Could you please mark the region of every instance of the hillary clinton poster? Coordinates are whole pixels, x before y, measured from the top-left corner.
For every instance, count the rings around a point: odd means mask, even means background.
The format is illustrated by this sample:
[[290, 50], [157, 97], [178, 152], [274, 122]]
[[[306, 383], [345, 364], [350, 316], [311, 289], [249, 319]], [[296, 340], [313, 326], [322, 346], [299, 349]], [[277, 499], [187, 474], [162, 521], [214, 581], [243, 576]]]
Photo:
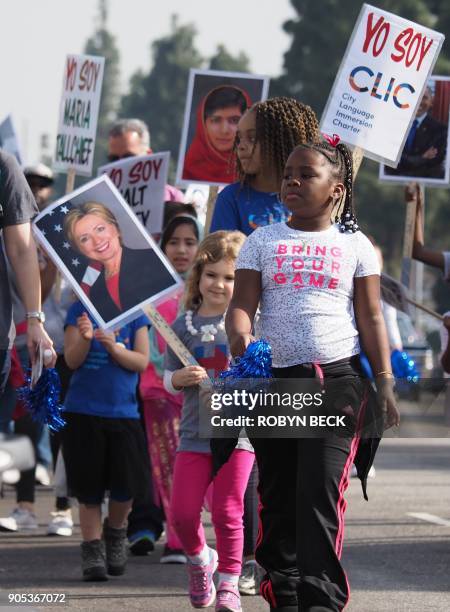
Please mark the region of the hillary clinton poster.
[[38, 215], [34, 222], [35, 234], [58, 268], [71, 284], [75, 292], [102, 329], [115, 328], [139, 316], [144, 305], [159, 302], [174, 291], [181, 287], [182, 281], [153, 240], [147, 233], [119, 192], [107, 176], [103, 175], [55, 202]]
[[190, 70], [184, 120], [177, 170], [177, 184], [186, 185], [193, 183], [203, 183], [220, 186], [235, 182], [237, 178], [234, 162], [234, 146], [237, 127], [240, 118], [253, 103], [266, 99], [270, 80], [265, 76], [220, 71]]

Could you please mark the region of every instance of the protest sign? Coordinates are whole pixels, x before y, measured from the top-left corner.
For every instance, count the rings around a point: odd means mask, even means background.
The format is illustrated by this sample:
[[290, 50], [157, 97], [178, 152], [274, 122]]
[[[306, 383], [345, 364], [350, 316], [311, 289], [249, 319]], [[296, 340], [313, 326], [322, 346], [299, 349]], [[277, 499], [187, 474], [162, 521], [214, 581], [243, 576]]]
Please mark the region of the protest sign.
[[72, 170], [74, 174], [90, 176], [92, 171], [97, 123], [101, 94], [105, 58], [87, 55], [67, 55], [63, 78], [63, 86], [60, 106], [54, 167], [55, 171], [66, 172]]
[[208, 185], [204, 184], [192, 183], [194, 184], [189, 184], [185, 192], [185, 203], [192, 203], [195, 207], [199, 221], [204, 227], [205, 222], [210, 189]]
[[448, 154], [450, 143], [449, 116], [450, 112], [450, 77], [434, 76], [428, 81], [402, 151], [399, 163], [396, 169], [380, 164], [380, 180], [408, 183], [414, 181], [426, 186], [441, 186], [448, 185], [450, 180], [450, 159]]
[[442, 34], [365, 3], [362, 8], [334, 83], [321, 122], [321, 131], [330, 134], [337, 134], [347, 144], [363, 148], [365, 156], [396, 167], [408, 133], [444, 39]]
[[123, 159], [116, 162], [105, 165], [98, 168], [98, 175], [107, 174], [147, 231], [152, 234], [160, 233], [162, 230], [165, 188], [169, 166], [170, 152], [160, 153]]
[[177, 170], [177, 184], [188, 185], [195, 182], [218, 186], [228, 184], [237, 180], [236, 172], [233, 162], [233, 149], [238, 120], [252, 104], [267, 97], [269, 79], [265, 76], [220, 71], [190, 70], [182, 135]]
[[13, 122], [11, 115], [8, 115], [0, 124], [0, 148], [11, 154], [15, 156], [17, 160], [20, 165], [22, 164], [22, 158], [21, 154], [17, 134]]
[[158, 303], [173, 292], [182, 287], [182, 282], [169, 262], [145, 230], [119, 192], [107, 176], [103, 175], [60, 199], [40, 213], [34, 222], [34, 230], [38, 239], [61, 272], [71, 284], [75, 292], [99, 325], [105, 329], [115, 328], [139, 315], [142, 308], [149, 303]]

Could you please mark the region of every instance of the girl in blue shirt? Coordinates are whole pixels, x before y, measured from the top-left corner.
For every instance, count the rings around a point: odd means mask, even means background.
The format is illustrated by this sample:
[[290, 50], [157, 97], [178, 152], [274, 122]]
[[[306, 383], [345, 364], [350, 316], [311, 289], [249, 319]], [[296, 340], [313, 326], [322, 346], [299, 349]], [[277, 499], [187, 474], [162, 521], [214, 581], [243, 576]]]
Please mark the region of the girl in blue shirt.
[[[139, 373], [146, 369], [149, 357], [148, 334], [148, 319], [142, 316], [113, 332], [98, 329], [94, 321], [80, 302], [75, 302], [69, 310], [66, 321], [64, 355], [68, 366], [74, 371], [65, 402], [65, 416], [67, 424], [63, 431], [63, 449], [69, 489], [72, 495], [78, 499], [81, 531], [83, 540], [81, 547], [83, 579], [88, 581], [107, 580], [107, 575], [124, 574], [126, 561], [126, 521], [134, 497], [145, 492], [149, 485], [149, 467], [143, 458], [147, 458], [144, 433], [139, 419], [136, 391]], [[101, 505], [106, 491], [109, 491], [109, 512], [102, 529], [101, 516]]]
[[210, 231], [225, 230], [238, 230], [248, 235], [258, 227], [288, 220], [289, 212], [281, 201], [278, 194], [284, 166], [293, 148], [299, 144], [317, 140], [319, 133], [319, 127], [314, 111], [309, 107], [292, 98], [276, 97], [255, 104], [243, 115], [238, 124], [235, 146], [237, 165], [240, 181], [227, 186], [218, 196], [211, 224]]

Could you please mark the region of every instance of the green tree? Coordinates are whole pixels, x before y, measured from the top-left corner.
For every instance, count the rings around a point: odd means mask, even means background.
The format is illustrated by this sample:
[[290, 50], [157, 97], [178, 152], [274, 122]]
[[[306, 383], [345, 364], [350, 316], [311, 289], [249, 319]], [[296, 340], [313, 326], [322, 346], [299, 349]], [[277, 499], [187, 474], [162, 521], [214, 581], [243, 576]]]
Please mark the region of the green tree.
[[[286, 21], [282, 28], [292, 37], [291, 47], [285, 54], [282, 76], [271, 84], [271, 92], [293, 96], [310, 105], [320, 114], [326, 102], [361, 7], [361, 1], [355, 0], [291, 0], [292, 5], [298, 14], [298, 18]], [[436, 18], [429, 9], [426, 0], [380, 0], [376, 3], [378, 7], [431, 27], [435, 24]], [[448, 0], [441, 0], [444, 4]]]
[[444, 41], [441, 53], [435, 68], [435, 72], [442, 75], [450, 75], [450, 3], [446, 0], [435, 0], [433, 8], [433, 11], [437, 17], [436, 23], [434, 25], [434, 29], [445, 34], [445, 41]]
[[97, 129], [96, 146], [94, 160], [94, 170], [106, 161], [107, 155], [108, 134], [111, 124], [117, 116], [119, 101], [120, 56], [116, 41], [116, 37], [107, 30], [108, 12], [108, 0], [99, 0], [99, 7], [98, 26], [93, 35], [87, 40], [84, 50], [85, 54], [100, 56], [105, 58], [104, 74]]
[[248, 56], [242, 51], [236, 56], [234, 57], [230, 54], [224, 45], [221, 44], [217, 46], [215, 55], [209, 60], [209, 69], [214, 70], [237, 72], [250, 72], [250, 65]]
[[179, 25], [177, 17], [173, 15], [171, 29], [169, 34], [153, 42], [151, 46], [152, 54], [152, 66], [148, 74], [141, 69], [133, 75], [130, 81], [129, 93], [122, 98], [120, 112], [122, 117], [136, 117], [145, 121], [150, 128], [152, 148], [156, 150], [170, 150], [175, 156], [179, 147], [186, 95], [188, 77], [190, 68], [200, 68], [203, 63], [203, 58], [195, 47], [194, 41], [196, 34], [196, 28], [191, 24]]
[[[285, 55], [282, 75], [271, 84], [271, 95], [290, 95], [313, 106], [319, 117], [326, 102], [361, 7], [360, 0], [290, 0], [298, 16], [286, 22], [283, 29], [292, 37], [291, 46]], [[398, 277], [400, 272], [405, 212], [403, 186], [379, 182], [378, 177], [379, 165], [365, 158], [355, 184], [355, 199], [359, 221], [364, 231], [374, 236], [383, 249], [387, 271]], [[446, 0], [379, 0], [375, 6], [450, 35], [450, 3]], [[426, 236], [433, 236], [433, 243], [442, 248], [449, 245], [445, 230], [448, 217], [448, 191], [437, 189], [426, 189]], [[448, 75], [449, 57], [443, 48], [436, 70]]]
[[345, 49], [360, 6], [355, 0], [321, 0], [291, 0], [291, 4], [298, 14], [297, 18], [284, 22], [283, 29], [292, 38], [291, 46], [284, 56], [283, 74], [271, 84], [271, 93], [290, 95], [313, 107], [317, 112], [322, 111]]

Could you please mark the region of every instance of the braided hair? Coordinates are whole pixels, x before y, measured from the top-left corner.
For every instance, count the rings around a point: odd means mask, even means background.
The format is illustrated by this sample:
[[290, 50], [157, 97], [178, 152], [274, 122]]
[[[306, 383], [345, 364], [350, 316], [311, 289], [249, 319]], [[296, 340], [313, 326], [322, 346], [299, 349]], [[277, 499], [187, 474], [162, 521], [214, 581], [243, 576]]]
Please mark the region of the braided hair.
[[[264, 166], [274, 171], [278, 183], [281, 183], [284, 167], [291, 152], [296, 146], [308, 142], [316, 142], [320, 136], [318, 120], [312, 108], [290, 97], [275, 97], [252, 105], [249, 110], [256, 112], [256, 142], [260, 142], [261, 152], [261, 158]], [[237, 168], [241, 182], [245, 181], [246, 175], [237, 157]], [[236, 143], [233, 150], [237, 150]]]
[[316, 151], [324, 156], [331, 166], [333, 178], [343, 183], [345, 188], [345, 192], [338, 203], [337, 212], [334, 222], [338, 224], [341, 232], [348, 232], [353, 233], [359, 230], [357, 219], [354, 212], [353, 203], [353, 159], [351, 151], [344, 143], [340, 143], [334, 146], [325, 139], [315, 143], [308, 143], [302, 144], [297, 148], [303, 148]]

